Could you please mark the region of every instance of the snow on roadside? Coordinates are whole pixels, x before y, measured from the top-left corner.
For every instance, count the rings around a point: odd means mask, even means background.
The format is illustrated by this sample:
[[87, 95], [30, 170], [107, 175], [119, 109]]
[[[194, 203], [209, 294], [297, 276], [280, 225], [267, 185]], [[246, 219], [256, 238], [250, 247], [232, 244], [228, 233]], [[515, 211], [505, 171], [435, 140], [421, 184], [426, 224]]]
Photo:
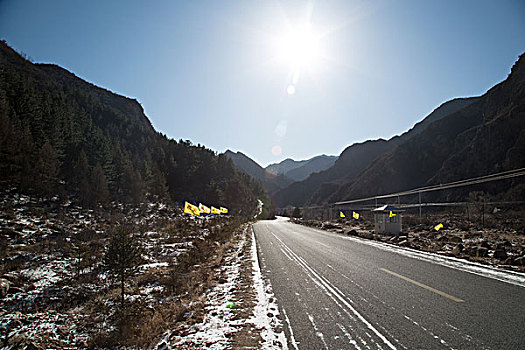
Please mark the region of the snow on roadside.
[[257, 329], [261, 329], [261, 336], [263, 340], [260, 349], [288, 349], [286, 337], [284, 331], [278, 332], [274, 329], [282, 329], [282, 323], [278, 318], [279, 312], [270, 282], [265, 283], [262, 276], [258, 259], [255, 235], [252, 226], [252, 248], [251, 246], [253, 277], [253, 283], [256, 293], [256, 297], [257, 303], [254, 308], [254, 316], [247, 321], [254, 324]]
[[206, 296], [205, 316], [203, 322], [195, 324], [188, 330], [189, 334], [183, 336], [173, 335], [169, 331], [158, 344], [156, 349], [175, 348], [192, 348], [192, 346], [204, 347], [211, 350], [216, 349], [224, 349], [228, 348], [233, 334], [244, 324], [244, 320], [233, 320], [230, 302], [234, 299], [235, 287], [238, 283], [241, 263], [239, 256], [243, 249], [246, 243], [246, 236], [243, 235], [234, 254], [225, 258], [226, 263], [221, 268], [221, 274], [225, 276], [226, 281], [215, 286]]
[[[257, 346], [257, 349], [271, 350], [288, 349], [286, 337], [281, 322], [278, 317], [279, 311], [270, 283], [263, 279], [259, 265], [255, 237], [253, 230], [250, 226], [245, 228], [243, 236], [234, 252], [225, 259], [225, 263], [221, 268], [220, 274], [225, 277], [225, 281], [212, 288], [206, 295], [206, 304], [204, 308], [204, 318], [202, 322], [193, 325], [181, 334], [174, 334], [170, 331], [165, 334], [157, 344], [156, 349], [191, 349], [195, 348], [210, 349], [232, 349], [232, 341], [236, 333], [249, 324], [252, 329], [252, 334], [260, 334], [260, 342]], [[247, 244], [248, 229], [251, 229], [251, 265], [244, 265], [244, 268], [252, 268], [252, 286], [255, 298], [255, 305], [247, 317], [240, 317], [235, 308], [236, 294], [240, 285], [240, 279], [242, 271], [242, 254]]]

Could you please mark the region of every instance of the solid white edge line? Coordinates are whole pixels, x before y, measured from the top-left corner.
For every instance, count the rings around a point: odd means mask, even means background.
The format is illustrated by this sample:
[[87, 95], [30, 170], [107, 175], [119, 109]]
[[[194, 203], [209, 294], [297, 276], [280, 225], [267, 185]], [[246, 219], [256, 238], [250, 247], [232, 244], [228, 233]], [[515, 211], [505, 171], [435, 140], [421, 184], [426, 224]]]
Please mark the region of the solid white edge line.
[[409, 248], [400, 247], [383, 242], [356, 237], [342, 236], [338, 234], [322, 230], [301, 225], [302, 227], [307, 228], [322, 234], [345, 240], [353, 241], [359, 243], [364, 244], [404, 256], [432, 263], [462, 271], [477, 275], [482, 277], [489, 278], [521, 287], [525, 287], [525, 274], [513, 271], [501, 270], [494, 267], [458, 258], [421, 251], [417, 251]]
[[301, 263], [305, 269], [309, 270], [312, 275], [329, 291], [343, 303], [347, 308], [351, 310], [353, 314], [363, 322], [367, 328], [368, 328], [374, 333], [391, 349], [396, 349], [396, 347], [381, 333], [352, 306], [348, 301], [333, 288], [314, 270], [299, 256], [280, 239], [276, 235], [272, 233], [273, 236], [288, 250], [290, 255], [295, 256], [299, 263]]
[[289, 319], [283, 306], [282, 308], [283, 314], [289, 330], [292, 344], [296, 350], [300, 350], [299, 349], [297, 345], [297, 342], [294, 337], [293, 330]]

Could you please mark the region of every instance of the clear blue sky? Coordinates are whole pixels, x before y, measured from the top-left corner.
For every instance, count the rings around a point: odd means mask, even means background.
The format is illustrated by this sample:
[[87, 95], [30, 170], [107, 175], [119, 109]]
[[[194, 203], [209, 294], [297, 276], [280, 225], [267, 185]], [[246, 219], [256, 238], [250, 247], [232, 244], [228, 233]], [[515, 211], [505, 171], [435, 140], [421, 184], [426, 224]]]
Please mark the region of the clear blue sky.
[[[419, 1], [233, 1], [46, 1], [0, 0], [0, 37], [17, 50], [25, 53], [35, 61], [55, 63], [102, 87], [139, 100], [156, 129], [175, 139], [189, 139], [219, 152], [229, 149], [242, 151], [264, 166], [288, 157], [299, 160], [320, 154], [338, 154], [350, 144], [372, 138], [387, 138], [405, 131], [443, 102], [456, 97], [479, 95], [506, 78], [512, 65], [525, 50], [525, 1], [515, 1]], [[316, 45], [305, 44], [307, 53], [315, 58], [304, 63], [299, 73], [283, 55], [282, 42], [292, 28], [301, 28], [308, 22]], [[282, 154], [272, 154], [274, 145], [282, 148]], [[287, 94], [288, 85], [294, 85], [295, 94]]]

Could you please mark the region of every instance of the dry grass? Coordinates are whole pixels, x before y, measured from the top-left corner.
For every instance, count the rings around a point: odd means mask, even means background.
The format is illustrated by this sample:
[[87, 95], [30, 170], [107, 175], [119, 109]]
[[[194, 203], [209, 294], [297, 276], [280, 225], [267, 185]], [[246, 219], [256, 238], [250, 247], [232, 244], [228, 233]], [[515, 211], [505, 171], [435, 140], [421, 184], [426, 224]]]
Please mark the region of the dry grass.
[[[150, 346], [154, 341], [168, 330], [175, 330], [185, 323], [199, 321], [199, 309], [203, 307], [205, 302], [205, 293], [217, 283], [215, 274], [225, 257], [234, 247], [233, 237], [241, 228], [242, 221], [231, 220], [218, 227], [210, 228], [210, 235], [204, 239], [198, 239], [194, 241], [193, 248], [186, 254], [179, 256], [176, 263], [171, 263], [168, 267], [151, 269], [136, 277], [134, 281], [135, 288], [161, 282], [165, 287], [163, 295], [164, 301], [148, 308], [143, 308], [140, 302], [134, 302], [127, 304], [125, 308], [110, 315], [111, 322], [115, 327], [114, 331], [99, 334], [93, 337], [90, 346], [99, 347], [127, 346], [134, 348], [145, 348]], [[109, 299], [117, 303], [119, 290], [112, 289], [92, 304], [99, 307], [91, 307], [93, 312], [101, 311], [106, 314], [111, 312], [111, 308], [103, 306]], [[178, 224], [167, 228], [169, 239], [175, 241], [175, 231], [183, 236], [190, 235], [191, 226]], [[187, 305], [192, 305], [189, 311]]]

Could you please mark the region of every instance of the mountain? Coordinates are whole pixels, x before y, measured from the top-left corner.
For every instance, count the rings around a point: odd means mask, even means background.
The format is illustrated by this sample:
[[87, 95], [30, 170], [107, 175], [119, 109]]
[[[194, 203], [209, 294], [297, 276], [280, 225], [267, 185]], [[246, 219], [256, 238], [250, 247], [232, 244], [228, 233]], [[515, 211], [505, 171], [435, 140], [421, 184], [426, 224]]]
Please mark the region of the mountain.
[[[325, 171], [312, 175], [304, 181], [294, 183], [273, 195], [274, 200], [279, 206], [329, 203], [333, 202], [394, 192], [422, 186], [443, 183], [508, 170], [525, 167], [525, 95], [525, 59], [523, 54], [513, 67], [507, 79], [479, 97], [452, 100], [442, 105], [408, 131], [387, 141], [381, 139], [353, 145], [345, 149], [333, 166]], [[518, 196], [520, 186], [517, 180], [511, 184], [490, 186], [495, 193], [501, 193], [513, 187], [514, 197]]]
[[268, 165], [265, 169], [270, 173], [276, 175], [285, 174], [291, 170], [295, 169], [304, 165], [307, 161], [308, 160], [296, 161], [290, 158], [288, 158], [280, 162]]
[[228, 150], [223, 154], [232, 160], [236, 168], [242, 171], [257, 180], [260, 181], [267, 193], [271, 194], [292, 183], [294, 181], [282, 174], [276, 175], [268, 172], [252, 159], [241, 152], [233, 152]]
[[[525, 58], [523, 54], [512, 68], [511, 72], [506, 80], [492, 88], [482, 96], [473, 100], [470, 104], [431, 123], [422, 131], [382, 156], [364, 170], [354, 179], [347, 180], [339, 186], [338, 190], [324, 199], [330, 202], [345, 199], [399, 191], [421, 186], [433, 185], [525, 167]], [[499, 195], [520, 184], [520, 179], [513, 181], [502, 182], [483, 188]], [[470, 189], [463, 189], [450, 194], [465, 196]], [[515, 192], [512, 196], [519, 197]]]
[[51, 197], [58, 195], [64, 200], [70, 199], [88, 206], [94, 206], [116, 200], [124, 202], [141, 202], [150, 196], [176, 202], [187, 200], [231, 207], [234, 212], [255, 210], [257, 199], [264, 195], [263, 189], [247, 175], [237, 171], [229, 158], [221, 156], [202, 146], [193, 146], [190, 141], [174, 141], [154, 130], [138, 101], [118, 95], [89, 83], [60, 67], [48, 64], [34, 64], [21, 57], [2, 40], [0, 44], [0, 188], [17, 188], [19, 192]]
[[279, 163], [268, 165], [265, 169], [269, 172], [276, 175], [283, 175], [295, 181], [301, 181], [307, 178], [310, 174], [327, 169], [334, 164], [338, 157], [334, 156], [320, 155], [307, 160], [297, 161], [288, 158]]
[[369, 166], [375, 159], [396, 147], [399, 144], [409, 139], [418, 134], [433, 122], [472, 103], [476, 99], [470, 98], [462, 98], [449, 101], [444, 103], [427, 116], [408, 131], [399, 136], [392, 137], [390, 140], [379, 139], [375, 140], [370, 140], [360, 143], [356, 143], [348, 147], [343, 151], [335, 162], [333, 166], [316, 174], [311, 174], [307, 179], [292, 184], [276, 193], [272, 197], [275, 203], [279, 206], [293, 205], [294, 206], [302, 206], [306, 204], [320, 204], [324, 202], [339, 189], [341, 183], [352, 179]]

